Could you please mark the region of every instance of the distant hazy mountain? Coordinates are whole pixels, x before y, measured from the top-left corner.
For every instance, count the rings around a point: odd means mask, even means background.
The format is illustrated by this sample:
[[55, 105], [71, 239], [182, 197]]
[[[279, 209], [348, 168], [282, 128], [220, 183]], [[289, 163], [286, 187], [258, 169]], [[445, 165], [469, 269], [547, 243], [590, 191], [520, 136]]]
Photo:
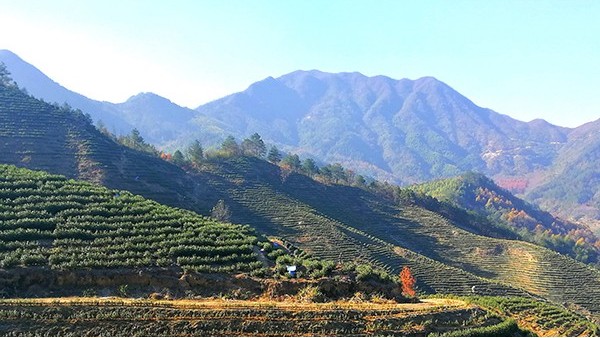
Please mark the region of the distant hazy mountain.
[[237, 136], [258, 132], [268, 141], [281, 145], [284, 149], [310, 155], [324, 161], [341, 163], [362, 171], [368, 171], [380, 177], [389, 177], [401, 182], [408, 183], [456, 175], [469, 170], [478, 170], [490, 175], [522, 175], [550, 166], [559, 148], [567, 141], [568, 129], [555, 126], [541, 120], [526, 123], [478, 106], [444, 83], [430, 77], [413, 80], [395, 80], [384, 76], [368, 77], [358, 73], [342, 73], [334, 74], [315, 71], [298, 71], [276, 79], [268, 78], [252, 85], [246, 90], [199, 107], [197, 111], [222, 122], [230, 127]]
[[7, 50], [0, 50], [0, 62], [3, 62], [11, 73], [11, 76], [21, 88], [25, 88], [27, 92], [36, 97], [51, 103], [55, 102], [60, 104], [67, 103], [74, 108], [78, 108], [84, 112], [91, 115], [94, 121], [102, 120], [108, 126], [110, 130], [120, 134], [129, 132], [134, 127], [119, 116], [121, 114], [111, 104], [90, 99], [82, 95], [65, 88], [48, 77], [35, 67], [23, 60], [15, 54]]
[[109, 131], [119, 134], [125, 134], [134, 128], [138, 129], [146, 140], [155, 144], [164, 144], [172, 140], [182, 137], [187, 122], [196, 114], [193, 110], [176, 105], [167, 99], [151, 93], [141, 93], [132, 97], [124, 103], [117, 104], [93, 100], [65, 88], [52, 80], [36, 68], [8, 50], [0, 50], [0, 62], [5, 63], [13, 78], [21, 88], [25, 88], [31, 95], [49, 102], [56, 102], [60, 104], [67, 103], [74, 108], [77, 108], [90, 115], [95, 122], [102, 121]]
[[114, 105], [115, 109], [119, 111], [121, 117], [130, 124], [140, 130], [144, 136], [149, 141], [156, 144], [163, 144], [181, 137], [189, 126], [187, 122], [191, 120], [197, 113], [193, 110], [179, 106], [167, 99], [152, 93], [141, 93], [128, 99], [126, 102]]
[[563, 215], [578, 218], [592, 218], [600, 221], [600, 120], [585, 124], [573, 130], [569, 135], [569, 141], [560, 151], [558, 156], [540, 184], [534, 188], [527, 194], [527, 198], [539, 204], [548, 210]]

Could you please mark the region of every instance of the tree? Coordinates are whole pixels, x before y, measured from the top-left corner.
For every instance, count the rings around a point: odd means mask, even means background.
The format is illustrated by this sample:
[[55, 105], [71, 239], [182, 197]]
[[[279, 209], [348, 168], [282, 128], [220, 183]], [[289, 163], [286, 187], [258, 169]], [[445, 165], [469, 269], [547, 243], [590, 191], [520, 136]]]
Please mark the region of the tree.
[[281, 162], [282, 166], [286, 167], [292, 170], [299, 170], [301, 166], [301, 162], [298, 155], [296, 154], [288, 154]]
[[16, 86], [16, 85], [11, 76], [11, 74], [6, 67], [6, 65], [2, 62], [0, 62], [0, 84], [6, 86]]
[[160, 158], [166, 161], [172, 161], [172, 155], [168, 153], [161, 152], [160, 154]]
[[156, 149], [150, 144], [146, 143], [138, 130], [135, 127], [128, 136], [119, 137], [119, 141], [124, 145], [133, 149], [134, 149], [154, 154], [158, 153]]
[[408, 266], [404, 266], [400, 274], [402, 293], [403, 294], [410, 297], [414, 297], [416, 295], [416, 291], [414, 289], [415, 283], [416, 285], [416, 280], [412, 274], [410, 269]]
[[276, 146], [272, 146], [269, 151], [267, 157], [268, 161], [272, 163], [276, 164], [280, 162], [282, 158], [280, 152]]
[[211, 210], [211, 215], [213, 218], [222, 222], [229, 222], [231, 217], [231, 215], [230, 211], [228, 207], [225, 203], [224, 200], [220, 199], [217, 203]]
[[342, 183], [348, 181], [348, 177], [345, 169], [338, 163], [330, 164], [323, 166], [320, 170], [321, 175], [325, 178], [330, 182], [337, 183]]
[[250, 156], [261, 158], [266, 154], [266, 147], [261, 137], [258, 133], [254, 133], [251, 137], [244, 140], [241, 145], [241, 149], [244, 154]]
[[185, 163], [185, 159], [181, 151], [177, 150], [173, 153], [172, 158], [173, 163], [179, 166], [184, 165]]
[[191, 163], [195, 165], [199, 165], [201, 164], [204, 157], [203, 150], [202, 146], [198, 140], [194, 140], [189, 146], [186, 150], [186, 153], [187, 157]]
[[241, 154], [241, 150], [237, 142], [233, 136], [229, 135], [223, 142], [221, 145], [221, 151], [223, 151], [226, 155], [231, 156], [238, 156]]
[[361, 175], [356, 175], [354, 181], [354, 185], [358, 187], [366, 187], [366, 179]]
[[96, 124], [96, 129], [97, 129], [103, 134], [107, 136], [112, 137], [112, 136], [108, 129], [102, 120], [99, 119]]
[[319, 168], [317, 166], [315, 162], [312, 158], [306, 158], [302, 163], [302, 164], [301, 168], [303, 172], [310, 176], [317, 174], [319, 172]]

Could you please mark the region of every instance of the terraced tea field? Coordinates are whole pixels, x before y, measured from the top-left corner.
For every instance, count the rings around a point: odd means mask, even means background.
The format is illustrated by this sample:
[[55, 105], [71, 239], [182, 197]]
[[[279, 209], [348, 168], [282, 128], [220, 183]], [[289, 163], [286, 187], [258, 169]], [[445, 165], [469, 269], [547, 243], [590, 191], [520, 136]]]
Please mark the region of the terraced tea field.
[[264, 267], [254, 250], [258, 239], [250, 227], [217, 222], [188, 211], [167, 207], [124, 191], [111, 190], [85, 182], [69, 180], [62, 176], [27, 170], [0, 164], [0, 267], [7, 269], [16, 267], [45, 266], [59, 270], [167, 267], [176, 266], [196, 272], [250, 272]]
[[404, 205], [397, 206], [369, 192], [351, 187], [322, 185], [302, 175], [293, 174], [283, 179], [277, 170], [264, 165], [259, 176], [255, 159], [237, 159], [219, 169], [220, 177], [207, 183], [228, 193], [236, 222], [251, 224], [261, 231], [279, 236], [315, 256], [344, 261], [355, 260], [370, 262], [397, 274], [403, 265], [411, 266], [423, 291], [464, 295], [534, 295], [562, 303], [575, 304], [596, 314], [600, 313], [600, 271], [553, 251], [526, 242], [481, 236], [438, 214], [418, 206]]
[[516, 320], [519, 326], [534, 332], [541, 336], [597, 336], [600, 332], [598, 325], [591, 322], [583, 316], [567, 310], [562, 307], [547, 303], [535, 301], [531, 299], [514, 297], [469, 297], [468, 300], [472, 302], [504, 316], [508, 316]]

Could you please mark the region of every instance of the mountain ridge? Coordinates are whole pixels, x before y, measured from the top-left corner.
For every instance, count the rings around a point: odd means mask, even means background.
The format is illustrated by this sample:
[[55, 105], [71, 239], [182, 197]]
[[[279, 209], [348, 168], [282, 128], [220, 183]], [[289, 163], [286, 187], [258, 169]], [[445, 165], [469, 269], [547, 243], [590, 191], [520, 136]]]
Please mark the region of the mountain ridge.
[[[238, 135], [248, 134], [252, 128], [267, 140], [282, 146], [285, 150], [305, 152], [327, 162], [337, 161], [342, 157], [348, 163], [369, 158], [367, 153], [377, 152], [380, 159], [376, 166], [408, 184], [444, 175], [451, 176], [467, 169], [478, 169], [492, 175], [513, 164], [473, 157], [462, 164], [465, 155], [485, 151], [485, 147], [492, 147], [493, 152], [504, 148], [515, 149], [524, 142], [502, 142], [502, 138], [515, 139], [517, 131], [527, 135], [525, 141], [538, 146], [548, 139], [552, 142], [565, 142], [568, 129], [538, 122], [525, 123], [477, 106], [446, 84], [432, 77], [410, 80], [406, 79], [394, 80], [384, 76], [367, 77], [359, 73], [328, 73], [317, 71], [297, 71], [275, 79], [271, 77], [253, 84], [245, 91], [200, 106], [195, 110], [227, 123], [231, 122]], [[264, 94], [280, 93], [273, 107]], [[460, 131], [458, 127], [466, 123], [477, 128], [474, 132]], [[285, 109], [286, 113], [274, 114], [273, 109]], [[276, 125], [278, 132], [271, 131], [270, 125]], [[352, 154], [344, 153], [349, 147], [353, 150]], [[256, 116], [265, 113], [262, 121]], [[401, 153], [394, 155], [392, 148]], [[399, 177], [414, 176], [406, 180]], [[268, 86], [268, 90], [256, 90]], [[400, 158], [409, 164], [401, 164]], [[542, 149], [545, 153], [553, 149]], [[508, 155], [504, 160], [510, 162]], [[491, 131], [493, 135], [485, 136]]]

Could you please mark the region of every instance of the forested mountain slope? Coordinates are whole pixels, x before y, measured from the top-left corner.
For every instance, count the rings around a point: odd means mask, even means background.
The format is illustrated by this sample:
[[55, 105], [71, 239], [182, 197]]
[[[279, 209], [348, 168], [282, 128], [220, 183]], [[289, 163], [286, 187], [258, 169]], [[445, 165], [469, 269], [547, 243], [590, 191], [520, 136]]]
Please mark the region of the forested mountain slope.
[[[297, 71], [276, 79], [269, 78], [253, 84], [246, 90], [198, 107], [201, 114], [223, 122], [233, 130], [235, 135], [247, 135], [257, 131], [268, 141], [276, 144], [287, 150], [307, 154], [327, 162], [339, 162], [360, 172], [369, 172], [380, 177], [392, 177], [399, 182], [412, 183], [435, 178], [453, 176], [469, 170], [478, 170], [490, 175], [522, 175], [547, 167], [553, 160], [560, 145], [566, 142], [568, 129], [555, 126], [540, 120], [525, 123], [478, 106], [441, 81], [431, 77], [414, 80], [396, 80], [383, 76], [368, 77], [358, 73], [328, 73], [317, 71]], [[198, 123], [199, 128], [206, 129], [203, 121]]]
[[526, 198], [539, 204], [546, 209], [559, 214], [576, 218], [588, 218], [600, 220], [600, 119], [578, 127], [569, 134], [569, 141], [566, 146], [561, 149], [556, 160], [543, 179], [541, 184], [527, 193]]

